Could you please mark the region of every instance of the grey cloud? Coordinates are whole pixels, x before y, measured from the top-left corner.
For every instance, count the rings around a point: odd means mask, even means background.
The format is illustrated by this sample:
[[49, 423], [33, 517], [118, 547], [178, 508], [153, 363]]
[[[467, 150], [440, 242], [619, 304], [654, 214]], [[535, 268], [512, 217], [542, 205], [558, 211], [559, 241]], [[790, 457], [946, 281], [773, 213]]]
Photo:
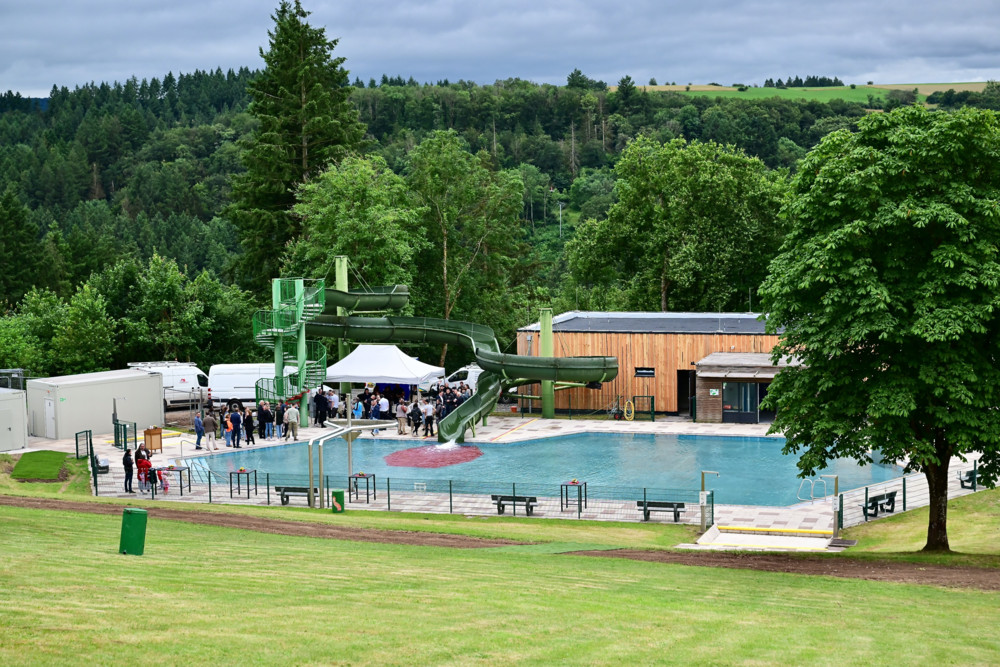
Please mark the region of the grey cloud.
[[[500, 2], [373, 0], [304, 0], [314, 26], [325, 26], [329, 37], [340, 39], [337, 51], [353, 74], [365, 80], [386, 73], [426, 81], [467, 79], [483, 83], [512, 77], [560, 84], [574, 67], [612, 84], [627, 73], [640, 83], [649, 80], [703, 83], [761, 82], [767, 77], [824, 74], [859, 83], [872, 78], [883, 83], [977, 80], [1000, 77], [1000, 7], [992, 0], [957, 0], [951, 3], [853, 0], [720, 0], [695, 3], [689, 1], [511, 0]], [[276, 0], [178, 0], [156, 4], [139, 0], [35, 0], [30, 3], [0, 0], [0, 16], [4, 16], [5, 38], [0, 44], [0, 89], [44, 96], [53, 84], [72, 86], [94, 81], [150, 77], [199, 69], [261, 67], [257, 49], [266, 44]]]

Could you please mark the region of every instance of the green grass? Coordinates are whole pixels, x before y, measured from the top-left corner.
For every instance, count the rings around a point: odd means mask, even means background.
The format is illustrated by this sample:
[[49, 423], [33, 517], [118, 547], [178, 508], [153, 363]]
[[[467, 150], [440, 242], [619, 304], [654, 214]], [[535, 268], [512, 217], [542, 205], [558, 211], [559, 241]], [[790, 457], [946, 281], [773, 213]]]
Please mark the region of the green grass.
[[858, 545], [847, 552], [853, 557], [947, 565], [965, 565], [1000, 568], [1000, 489], [984, 491], [950, 500], [948, 507], [948, 529], [950, 546], [955, 553], [949, 554], [919, 553], [926, 541], [929, 513], [926, 507], [920, 508], [861, 525], [845, 531], [845, 537], [858, 540]]
[[[0, 493], [46, 497], [82, 496], [91, 497], [88, 465], [86, 459], [78, 460], [69, 455], [57, 452], [37, 452], [58, 455], [61, 465], [66, 469], [67, 477], [62, 483], [44, 482], [21, 482], [14, 478], [10, 468], [16, 469], [12, 456], [5, 454], [0, 454]], [[21, 460], [28, 456], [33, 453], [22, 454]], [[36, 479], [41, 478], [30, 475], [26, 479]], [[52, 456], [53, 462], [57, 456]]]
[[995, 664], [1000, 658], [1000, 595], [917, 586], [733, 570], [719, 570], [498, 549], [464, 550], [341, 542], [263, 534], [150, 519], [144, 557], [117, 555], [120, 518], [0, 507], [0, 547], [0, 664], [109, 664], [131, 659], [147, 664], [542, 664], [686, 664], [899, 664], [942, 663]]
[[[854, 89], [846, 87], [805, 88], [749, 88], [743, 92], [733, 88], [722, 88], [710, 90], [677, 91], [682, 94], [692, 96], [702, 96], [756, 100], [773, 98], [813, 100], [826, 103], [837, 99], [852, 102], [867, 103], [869, 94], [884, 101], [888, 90], [874, 87], [859, 86]], [[918, 96], [919, 101], [924, 101], [927, 96]]]
[[33, 479], [58, 480], [60, 472], [67, 457], [65, 453], [53, 451], [37, 451], [23, 454], [14, 466], [11, 476], [16, 479]]

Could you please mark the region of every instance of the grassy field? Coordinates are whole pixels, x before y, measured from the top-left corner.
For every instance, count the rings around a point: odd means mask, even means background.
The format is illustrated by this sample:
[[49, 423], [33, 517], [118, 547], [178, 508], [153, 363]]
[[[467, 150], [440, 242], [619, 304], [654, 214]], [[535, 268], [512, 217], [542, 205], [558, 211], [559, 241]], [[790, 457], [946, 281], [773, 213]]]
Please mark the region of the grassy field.
[[[77, 460], [71, 456], [54, 452], [46, 452], [46, 454], [55, 454], [54, 460], [58, 462], [62, 456], [60, 465], [66, 469], [67, 478], [60, 483], [46, 482], [22, 482], [13, 478], [12, 473], [16, 464], [13, 456], [5, 453], [0, 454], [0, 493], [13, 493], [19, 495], [35, 495], [47, 497], [54, 497], [68, 493], [72, 495], [90, 495], [90, 485], [86, 459]], [[27, 479], [40, 478], [31, 474]]]
[[1000, 658], [1000, 595], [894, 584], [730, 570], [717, 570], [501, 549], [456, 550], [294, 538], [150, 519], [144, 557], [117, 555], [120, 518], [0, 507], [0, 628], [0, 664], [101, 664], [133, 660], [146, 664], [347, 664], [607, 664], [611, 663], [778, 664], [917, 664], [954, 662], [960, 653], [963, 664], [995, 664]]

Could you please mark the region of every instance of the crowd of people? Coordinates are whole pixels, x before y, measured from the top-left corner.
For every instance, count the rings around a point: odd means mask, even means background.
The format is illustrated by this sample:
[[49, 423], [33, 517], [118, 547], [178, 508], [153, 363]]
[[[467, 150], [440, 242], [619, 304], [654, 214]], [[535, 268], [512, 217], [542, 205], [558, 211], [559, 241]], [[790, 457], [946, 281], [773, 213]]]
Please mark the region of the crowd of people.
[[233, 409], [223, 408], [217, 419], [214, 411], [209, 410], [203, 419], [200, 415], [195, 415], [194, 426], [197, 441], [194, 449], [219, 450], [218, 440], [223, 440], [226, 447], [238, 448], [255, 445], [255, 434], [263, 441], [298, 438], [299, 411], [295, 404], [281, 400], [272, 408], [269, 402], [263, 401], [257, 404], [256, 411], [250, 407]]
[[[443, 419], [472, 395], [472, 391], [465, 383], [452, 387], [433, 388], [418, 398], [416, 393], [408, 400], [402, 390], [373, 391], [367, 387], [350, 401], [341, 401], [338, 392], [331, 389], [318, 388], [309, 401], [310, 415], [315, 426], [322, 427], [328, 419], [345, 418], [349, 408], [354, 419], [396, 420], [398, 435], [419, 435], [422, 427], [424, 436], [435, 436], [435, 423]], [[211, 409], [203, 417], [196, 415], [194, 423], [196, 438], [195, 449], [213, 451], [220, 450], [219, 441], [224, 442], [225, 447], [238, 448], [254, 446], [257, 437], [262, 441], [297, 439], [300, 416], [297, 404], [280, 400], [273, 406], [267, 401], [258, 402], [255, 408], [230, 409], [225, 407], [217, 414]]]

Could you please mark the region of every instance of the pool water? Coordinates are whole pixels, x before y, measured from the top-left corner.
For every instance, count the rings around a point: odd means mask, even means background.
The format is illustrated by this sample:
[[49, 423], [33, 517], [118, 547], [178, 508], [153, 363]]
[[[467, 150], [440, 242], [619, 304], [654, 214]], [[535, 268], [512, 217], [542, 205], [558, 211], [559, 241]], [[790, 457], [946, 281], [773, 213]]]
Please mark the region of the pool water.
[[[706, 487], [715, 490], [717, 503], [751, 505], [783, 506], [795, 504], [801, 480], [797, 478], [796, 457], [781, 454], [784, 438], [683, 435], [603, 434], [579, 434], [519, 442], [475, 443], [483, 455], [455, 457], [464, 462], [438, 467], [389, 466], [384, 459], [395, 452], [428, 445], [424, 442], [402, 443], [398, 440], [358, 439], [353, 444], [352, 459], [354, 472], [375, 473], [380, 483], [386, 478], [544, 484], [556, 485], [574, 478], [587, 482], [592, 495], [600, 497], [600, 487], [698, 490], [701, 470], [716, 470], [721, 476], [706, 476]], [[242, 467], [277, 476], [308, 474], [308, 448], [306, 442], [272, 447], [243, 449], [196, 460], [222, 475]], [[838, 474], [841, 491], [885, 481], [903, 474], [899, 466], [875, 464], [863, 467], [843, 459], [817, 474]], [[339, 438], [324, 445], [324, 474], [336, 479], [347, 474], [347, 444]]]

